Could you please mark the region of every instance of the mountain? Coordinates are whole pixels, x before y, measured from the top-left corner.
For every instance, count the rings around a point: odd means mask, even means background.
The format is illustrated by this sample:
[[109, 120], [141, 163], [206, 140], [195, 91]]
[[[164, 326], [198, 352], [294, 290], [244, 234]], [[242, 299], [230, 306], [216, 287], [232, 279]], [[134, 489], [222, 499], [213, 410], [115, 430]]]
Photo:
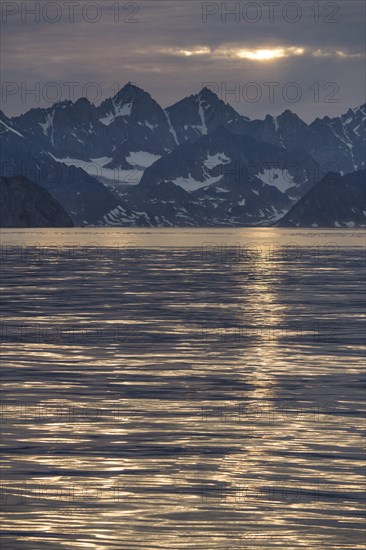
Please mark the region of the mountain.
[[366, 103], [358, 108], [349, 110], [346, 114], [333, 118], [325, 117], [322, 119], [317, 118], [310, 126], [312, 133], [313, 142], [309, 142], [307, 149], [311, 155], [315, 158], [324, 166], [328, 164], [329, 170], [345, 173], [356, 171], [366, 168], [365, 152], [366, 140]]
[[48, 108], [38, 108], [32, 109], [24, 114], [12, 119], [12, 126], [23, 135], [31, 137], [34, 144], [60, 158], [80, 158], [86, 160], [95, 157], [101, 156], [104, 149], [103, 141], [106, 137], [106, 131], [103, 135], [104, 126], [98, 121], [98, 109], [85, 98], [81, 98], [74, 103], [70, 101], [63, 101]]
[[364, 148], [365, 144], [366, 109], [364, 105], [339, 117], [317, 119], [310, 125], [288, 110], [277, 117], [267, 115], [264, 120], [252, 120], [240, 115], [207, 87], [164, 110], [147, 92], [129, 82], [114, 96], [105, 100], [97, 107], [84, 98], [60, 102], [47, 109], [32, 109], [23, 115], [9, 119], [0, 113], [0, 141], [2, 149], [2, 175], [7, 176], [22, 174], [45, 188], [69, 213], [76, 224], [139, 226], [172, 225], [271, 225], [279, 219], [329, 171], [336, 171], [343, 175], [365, 168]]
[[242, 121], [240, 133], [249, 135], [259, 140], [269, 142], [285, 148], [289, 151], [300, 147], [316, 160], [324, 173], [331, 171], [342, 173], [347, 173], [365, 168], [366, 114], [366, 104], [356, 109], [351, 109], [345, 114], [339, 117], [332, 118], [326, 117], [317, 119], [309, 125], [304, 122], [295, 114], [288, 109], [278, 117], [266, 116], [264, 120]]
[[200, 137], [207, 135], [222, 125], [238, 132], [245, 129], [244, 123], [247, 119], [241, 116], [228, 104], [223, 101], [214, 93], [205, 86], [198, 94], [192, 95], [165, 109], [176, 137], [177, 144], [181, 144], [187, 141], [193, 142]]
[[73, 227], [72, 220], [61, 205], [44, 189], [23, 176], [16, 176], [11, 178], [0, 177], [0, 201], [1, 207], [0, 226], [9, 228], [22, 227]]
[[269, 115], [263, 120], [251, 120], [238, 114], [233, 107], [223, 101], [206, 87], [197, 94], [185, 98], [164, 110], [149, 94], [134, 84], [128, 83], [114, 97], [106, 99], [100, 106], [93, 105], [84, 97], [74, 103], [70, 101], [59, 102], [47, 109], [32, 109], [26, 113], [12, 119], [12, 126], [20, 133], [30, 137], [35, 146], [50, 153], [58, 160], [68, 165], [80, 167], [100, 181], [120, 187], [138, 184], [147, 168], [185, 142], [193, 142], [203, 136], [210, 134], [220, 126], [224, 126], [232, 132], [268, 142], [290, 151], [301, 149], [319, 163], [324, 174], [330, 170], [346, 173], [365, 167], [364, 151], [365, 143], [366, 105], [349, 111], [340, 117], [316, 119], [310, 126], [289, 110], [276, 117]]
[[242, 135], [233, 133], [222, 125], [211, 133], [203, 136], [194, 142], [187, 142], [179, 146], [171, 153], [158, 160], [145, 171], [140, 183], [141, 187], [150, 186], [158, 183], [162, 180], [170, 180], [190, 192], [209, 185], [221, 183], [228, 174], [233, 172], [238, 180], [244, 175], [256, 176], [265, 183], [276, 187], [282, 192], [293, 198], [303, 195], [306, 190], [316, 183], [317, 179], [318, 166], [311, 156], [300, 150], [292, 150], [291, 153], [279, 146]]
[[30, 136], [38, 148], [46, 150], [61, 162], [82, 168], [92, 174], [106, 179], [129, 182], [129, 180], [138, 182], [144, 169], [176, 146], [175, 134], [170, 125], [167, 114], [149, 94], [128, 82], [113, 98], [106, 99], [98, 108], [83, 97], [74, 102], [66, 101], [58, 103], [47, 109], [32, 109], [28, 112], [12, 119], [13, 127], [20, 133]]
[[155, 187], [143, 189], [138, 185], [127, 198], [132, 209], [138, 207], [148, 209], [154, 216], [167, 221], [162, 225], [171, 226], [190, 226], [194, 227], [207, 226], [224, 226], [228, 227], [266, 225], [280, 218], [284, 212], [288, 211], [292, 204], [289, 198], [274, 187], [268, 186], [256, 178], [248, 176], [238, 184], [234, 177], [220, 186], [214, 185], [189, 193], [179, 186], [170, 181], [163, 180]]
[[154, 215], [164, 216], [175, 225], [267, 225], [278, 219], [291, 208], [295, 200], [304, 194], [316, 181], [313, 176], [318, 172], [317, 165], [312, 158], [300, 151], [289, 154], [286, 150], [270, 143], [260, 142], [250, 137], [232, 133], [227, 128], [220, 126], [210, 134], [203, 136], [193, 143], [187, 142], [179, 146], [171, 153], [163, 157], [146, 170], [139, 185], [122, 194], [123, 199], [132, 209], [148, 207]]
[[101, 183], [86, 173], [83, 169], [57, 162], [51, 153], [41, 148], [30, 134], [22, 134], [13, 127], [12, 121], [0, 111], [1, 176], [7, 177], [22, 175], [30, 179], [48, 191], [67, 211], [76, 225], [153, 225], [158, 223], [145, 212], [134, 213], [117, 198]]
[[337, 173], [329, 173], [300, 200], [280, 221], [276, 226], [281, 227], [366, 227], [366, 170], [361, 170], [342, 176]]

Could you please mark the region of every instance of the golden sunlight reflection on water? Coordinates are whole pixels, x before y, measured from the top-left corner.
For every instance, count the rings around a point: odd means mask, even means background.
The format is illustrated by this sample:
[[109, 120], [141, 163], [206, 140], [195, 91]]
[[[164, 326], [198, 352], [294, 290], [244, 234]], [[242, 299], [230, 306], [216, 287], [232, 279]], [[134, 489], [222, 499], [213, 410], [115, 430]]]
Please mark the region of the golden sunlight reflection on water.
[[[364, 378], [364, 312], [363, 305], [364, 233], [360, 231], [240, 230], [85, 230], [3, 231], [2, 404], [2, 496], [4, 548], [180, 549], [353, 548], [364, 548], [363, 442]], [[77, 243], [75, 255], [69, 256], [69, 243]], [[283, 246], [294, 247], [284, 255]]]

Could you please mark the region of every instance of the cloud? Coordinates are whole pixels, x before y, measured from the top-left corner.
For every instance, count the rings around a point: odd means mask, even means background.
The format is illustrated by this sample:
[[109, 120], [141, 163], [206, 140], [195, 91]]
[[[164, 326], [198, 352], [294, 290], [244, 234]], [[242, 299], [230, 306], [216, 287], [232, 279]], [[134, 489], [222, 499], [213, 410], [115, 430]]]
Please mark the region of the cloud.
[[[171, 48], [164, 48], [158, 49], [158, 53], [175, 56], [182, 57], [180, 56], [187, 57], [195, 56], [210, 55], [211, 53], [211, 48], [204, 46], [195, 46], [189, 49]], [[139, 53], [150, 53], [148, 52], [140, 51]]]
[[239, 48], [229, 49], [220, 49], [215, 52], [215, 57], [226, 57], [242, 59], [246, 59], [252, 61], [270, 61], [283, 58], [302, 55], [305, 53], [305, 49], [300, 47], [265, 47], [267, 48], [251, 49], [243, 49]]
[[[268, 46], [253, 48], [244, 48], [239, 45], [228, 44], [218, 48], [214, 48], [207, 45], [195, 45], [188, 48], [181, 47], [160, 48], [156, 48], [155, 53], [175, 57], [204, 57], [208, 59], [228, 59], [247, 60], [255, 62], [260, 62], [273, 61], [291, 57], [302, 56], [325, 58], [333, 57], [346, 59], [362, 57], [365, 54], [358, 52], [350, 52], [342, 50], [335, 50], [313, 49], [309, 47], [299, 46]], [[144, 55], [151, 55], [151, 50], [139, 50], [138, 53]]]
[[[84, 84], [97, 81], [103, 92], [103, 98], [108, 97], [120, 86], [131, 80], [151, 93], [162, 105], [167, 106], [187, 95], [200, 90], [203, 82], [214, 82], [228, 90], [238, 82], [243, 89], [248, 82], [256, 82], [262, 93], [257, 103], [242, 100], [233, 106], [242, 114], [252, 117], [264, 117], [268, 112], [277, 114], [289, 107], [308, 120], [326, 114], [333, 116], [363, 102], [365, 93], [363, 48], [365, 44], [365, 2], [350, 0], [338, 0], [339, 10], [336, 23], [323, 22], [331, 10], [321, 8], [319, 21], [314, 20], [313, 2], [301, 2], [302, 16], [298, 23], [290, 23], [282, 17], [283, 2], [276, 10], [276, 22], [270, 23], [266, 9], [257, 23], [237, 22], [231, 17], [224, 24], [219, 13], [204, 23], [202, 16], [202, 2], [188, 2], [184, 0], [138, 0], [139, 11], [134, 17], [139, 22], [128, 24], [130, 10], [121, 10], [116, 22], [116, 3], [104, 2], [101, 20], [94, 24], [82, 18], [82, 7], [88, 0], [79, 0], [80, 8], [75, 8], [75, 23], [69, 23], [68, 11], [61, 1], [63, 16], [58, 23], [52, 24], [42, 19], [38, 24], [30, 14], [22, 24], [19, 12], [2, 25], [1, 54], [3, 82], [25, 83], [31, 91], [38, 82], [42, 88], [50, 82], [58, 82], [64, 91], [66, 82], [79, 82], [74, 99], [82, 95]], [[50, 106], [42, 94], [38, 103], [30, 93], [24, 99], [20, 92], [7, 97], [3, 110], [10, 115], [23, 112], [35, 106]], [[286, 85], [294, 81], [301, 87], [302, 95], [296, 105], [286, 100]], [[336, 102], [328, 103], [329, 83], [335, 83], [339, 89]], [[266, 91], [266, 82], [276, 82], [275, 100], [271, 102]], [[314, 83], [320, 87], [320, 93], [314, 95]]]
[[352, 58], [360, 58], [364, 56], [365, 55], [364, 53], [356, 52], [357, 53], [348, 52], [340, 50], [326, 50], [318, 49], [314, 51], [313, 50], [312, 55], [315, 57], [323, 58], [336, 57], [347, 59]]

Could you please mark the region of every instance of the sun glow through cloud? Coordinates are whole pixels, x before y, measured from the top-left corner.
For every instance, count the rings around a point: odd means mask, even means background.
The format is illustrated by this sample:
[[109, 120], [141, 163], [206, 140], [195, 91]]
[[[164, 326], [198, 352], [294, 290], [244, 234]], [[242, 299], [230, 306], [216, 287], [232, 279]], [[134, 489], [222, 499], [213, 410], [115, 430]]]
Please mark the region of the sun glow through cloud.
[[237, 51], [237, 57], [242, 59], [246, 59], [258, 61], [266, 61], [286, 57], [293, 55], [303, 55], [305, 50], [302, 48], [277, 48], [275, 49], [268, 49], [246, 50], [241, 50]]
[[[256, 62], [270, 62], [286, 58], [302, 56], [318, 57], [351, 58], [361, 57], [363, 54], [349, 52], [338, 50], [327, 50], [306, 48], [299, 46], [292, 46], [288, 47], [282, 46], [277, 47], [249, 48], [243, 48], [236, 45], [227, 44], [223, 47], [213, 48], [201, 45], [197, 45], [190, 48], [169, 48], [159, 49], [159, 53], [170, 56], [181, 57], [198, 57], [216, 59], [231, 59], [246, 60]], [[141, 51], [140, 53], [146, 53]]]
[[192, 50], [180, 50], [179, 53], [188, 57], [192, 56], [201, 55], [209, 55], [211, 52], [210, 48], [206, 47], [202, 47], [204, 48], [199, 48]]
[[252, 61], [269, 61], [294, 56], [300, 56], [305, 54], [305, 49], [301, 47], [279, 47], [273, 48], [269, 47], [256, 49], [245, 49], [238, 47], [222, 47], [215, 49], [205, 46], [196, 46], [189, 49], [172, 48], [162, 49], [159, 52], [164, 54], [182, 57], [203, 56], [211, 57], [215, 59], [236, 59], [246, 59]]

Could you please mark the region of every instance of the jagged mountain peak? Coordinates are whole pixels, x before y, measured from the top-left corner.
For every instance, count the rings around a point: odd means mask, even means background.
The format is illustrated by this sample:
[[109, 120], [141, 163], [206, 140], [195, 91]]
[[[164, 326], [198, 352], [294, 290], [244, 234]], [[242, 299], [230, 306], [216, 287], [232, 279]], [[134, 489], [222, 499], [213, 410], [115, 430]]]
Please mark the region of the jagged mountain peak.
[[70, 100], [63, 100], [55, 103], [47, 107], [34, 107], [29, 110], [23, 114], [16, 116], [12, 117], [11, 121], [12, 120], [16, 122], [18, 121], [25, 120], [42, 119], [47, 116], [47, 115], [56, 111], [60, 111], [69, 108], [73, 108], [81, 98], [74, 103], [74, 102]]
[[[295, 113], [288, 109], [277, 116], [272, 116], [271, 114], [267, 114], [263, 120], [258, 119], [252, 121], [253, 126], [264, 129], [267, 128], [267, 131], [273, 132], [273, 128], [276, 134], [285, 130], [285, 128], [293, 127], [297, 127], [306, 128], [308, 125]], [[264, 136], [259, 134], [258, 136], [253, 136], [266, 141], [272, 141], [268, 135], [266, 140]]]
[[226, 125], [234, 127], [240, 127], [245, 117], [241, 117], [230, 104], [226, 103], [207, 87], [204, 87], [199, 93], [191, 95], [177, 102], [166, 109], [168, 117], [177, 137], [177, 142], [181, 144], [187, 141], [194, 141], [204, 135], [208, 135], [221, 125]]
[[286, 109], [283, 113], [278, 116], [277, 118], [280, 122], [285, 121], [296, 121], [301, 123], [304, 125], [306, 125], [306, 123], [302, 121], [299, 116], [295, 113], [288, 109]]
[[155, 102], [149, 93], [144, 90], [136, 85], [130, 82], [129, 82], [121, 88], [115, 95], [112, 99], [115, 104], [133, 103], [137, 99], [151, 100]]
[[341, 115], [340, 120], [343, 122], [352, 122], [350, 121], [355, 120], [359, 121], [361, 119], [363, 122], [366, 118], [366, 104], [365, 104], [355, 108], [350, 108], [345, 114]]
[[89, 101], [86, 97], [81, 97], [73, 104], [67, 104], [63, 106], [58, 107], [54, 110], [57, 112], [64, 109], [69, 110], [74, 114], [70, 115], [84, 118], [88, 120], [91, 113], [96, 111], [97, 109], [94, 104]]
[[91, 103], [88, 98], [84, 97], [79, 97], [75, 103], [75, 106], [90, 106], [91, 104]]
[[206, 86], [204, 86], [196, 96], [190, 96], [192, 97], [196, 97], [198, 96], [199, 98], [207, 101], [210, 100], [220, 101], [220, 99], [216, 93]]
[[205, 85], [198, 93], [192, 94], [183, 98], [167, 108], [166, 110], [169, 112], [173, 112], [180, 108], [185, 108], [189, 105], [197, 105], [201, 103], [205, 103], [209, 105], [213, 108], [225, 108], [236, 114], [238, 116], [240, 116], [230, 104], [223, 101], [216, 93], [206, 86]]
[[342, 115], [341, 116], [341, 117], [348, 116], [354, 116], [360, 113], [364, 115], [366, 115], [366, 103], [362, 104], [353, 108], [349, 108], [347, 112]]
[[[153, 148], [156, 153], [158, 148], [162, 153], [165, 149], [174, 148], [175, 142], [170, 130], [166, 114], [157, 101], [147, 92], [133, 83], [129, 82], [111, 98], [104, 100], [98, 109], [99, 117], [99, 121], [105, 126], [119, 127], [121, 132], [120, 137], [120, 143], [115, 144], [117, 148], [131, 135], [135, 147], [140, 147], [137, 149], [131, 149], [137, 151], [145, 151]], [[151, 133], [162, 132], [157, 139], [151, 141]]]
[[[0, 113], [0, 133], [10, 159], [21, 157], [19, 151], [28, 147], [28, 141], [39, 152], [35, 157], [45, 163], [59, 161], [65, 171], [68, 164], [87, 168], [91, 163], [98, 165], [98, 180], [105, 185], [111, 185], [114, 193], [128, 201], [132, 210], [140, 212], [149, 211], [148, 206], [150, 199], [154, 201], [154, 212], [163, 215], [164, 207], [159, 211], [159, 202], [178, 200], [182, 190], [200, 194], [190, 198], [193, 218], [201, 216], [201, 207], [208, 212], [205, 223], [211, 223], [211, 213], [216, 221], [232, 223], [252, 223], [256, 220], [274, 219], [276, 212], [260, 211], [260, 204], [252, 208], [250, 199], [269, 201], [281, 211], [315, 183], [314, 178], [335, 167], [341, 173], [346, 173], [364, 166], [365, 105], [347, 111], [344, 115], [333, 118], [325, 117], [308, 125], [289, 109], [276, 116], [267, 115], [263, 120], [245, 120], [230, 103], [226, 103], [208, 86], [164, 110], [150, 94], [132, 82], [128, 82], [113, 96], [96, 106], [86, 98], [61, 102], [47, 108], [36, 108], [19, 117], [8, 118], [4, 113]], [[239, 166], [244, 167], [252, 163], [258, 167], [256, 177], [262, 184], [247, 196], [241, 196], [240, 182], [246, 180], [229, 175]], [[73, 198], [60, 188], [60, 197], [80, 213]], [[282, 167], [295, 164], [301, 167], [300, 174], [289, 173]], [[120, 215], [113, 214], [113, 223], [120, 224]], [[244, 216], [245, 211], [257, 216], [251, 220]], [[226, 220], [226, 212], [232, 212], [234, 217]], [[133, 195], [133, 187], [139, 188], [139, 195]], [[226, 181], [222, 181], [222, 173], [229, 174]], [[178, 223], [186, 223], [184, 214]], [[216, 205], [211, 212], [210, 201]], [[216, 193], [223, 194], [217, 201]], [[92, 215], [85, 220], [96, 219]]]

